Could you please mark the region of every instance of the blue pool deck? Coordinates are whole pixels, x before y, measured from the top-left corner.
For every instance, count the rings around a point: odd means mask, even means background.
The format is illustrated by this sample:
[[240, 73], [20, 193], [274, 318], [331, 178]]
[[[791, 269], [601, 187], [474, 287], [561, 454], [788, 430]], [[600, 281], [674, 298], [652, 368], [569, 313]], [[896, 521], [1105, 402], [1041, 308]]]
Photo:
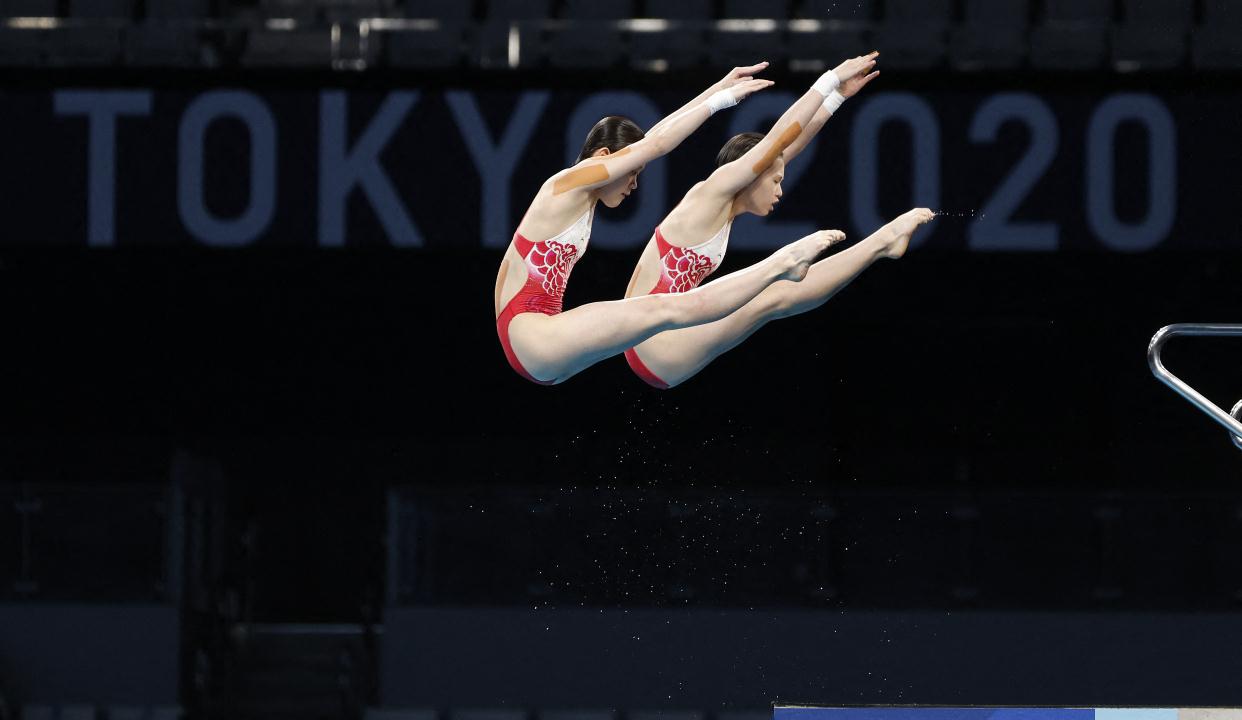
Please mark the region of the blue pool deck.
[[775, 706], [772, 720], [1242, 720], [1242, 709], [1232, 708], [1137, 708], [1008, 707], [875, 706], [856, 707]]

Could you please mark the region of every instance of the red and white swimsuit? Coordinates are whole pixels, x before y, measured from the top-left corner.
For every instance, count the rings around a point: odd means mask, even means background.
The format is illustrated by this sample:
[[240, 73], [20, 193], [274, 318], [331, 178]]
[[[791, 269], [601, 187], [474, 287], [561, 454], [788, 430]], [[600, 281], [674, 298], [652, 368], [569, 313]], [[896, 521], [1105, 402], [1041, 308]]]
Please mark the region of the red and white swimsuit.
[[506, 305], [497, 318], [497, 332], [507, 359], [517, 373], [528, 380], [543, 385], [551, 385], [554, 381], [540, 381], [529, 374], [521, 364], [511, 346], [508, 329], [512, 319], [518, 315], [529, 312], [536, 312], [548, 315], [557, 315], [563, 310], [563, 295], [569, 275], [574, 265], [584, 254], [590, 237], [594, 206], [568, 228], [552, 238], [541, 242], [531, 242], [515, 231], [513, 242], [527, 269], [527, 282]]
[[[695, 288], [707, 277], [719, 267], [726, 253], [732, 219], [713, 237], [700, 245], [684, 248], [671, 245], [664, 238], [658, 226], [653, 234], [661, 261], [661, 275], [656, 284], [647, 294], [682, 293]], [[670, 385], [661, 379], [644, 364], [634, 347], [625, 352], [625, 357], [631, 368], [641, 379], [656, 388], [667, 389]]]

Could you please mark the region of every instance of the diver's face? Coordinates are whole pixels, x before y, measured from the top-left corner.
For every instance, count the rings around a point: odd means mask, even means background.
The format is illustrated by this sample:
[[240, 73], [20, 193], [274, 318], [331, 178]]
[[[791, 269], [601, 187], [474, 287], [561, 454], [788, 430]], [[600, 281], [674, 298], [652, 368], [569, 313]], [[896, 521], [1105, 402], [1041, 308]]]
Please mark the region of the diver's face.
[[772, 212], [780, 201], [783, 194], [782, 183], [784, 176], [785, 164], [783, 158], [778, 157], [769, 168], [751, 183], [743, 192], [742, 204], [746, 211], [759, 216], [765, 216]]
[[638, 188], [637, 177], [646, 166], [642, 166], [602, 188], [600, 194], [600, 199], [608, 208], [616, 208], [633, 192]]

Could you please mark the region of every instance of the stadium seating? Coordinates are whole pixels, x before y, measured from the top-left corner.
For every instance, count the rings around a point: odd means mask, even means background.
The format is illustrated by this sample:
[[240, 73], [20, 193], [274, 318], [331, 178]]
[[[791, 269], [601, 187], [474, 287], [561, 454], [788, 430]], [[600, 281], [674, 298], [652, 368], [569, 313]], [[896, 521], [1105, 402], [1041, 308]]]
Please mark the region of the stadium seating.
[[324, 9], [324, 16], [327, 22], [355, 22], [370, 18], [382, 18], [399, 16], [400, 12], [386, 0], [374, 0], [366, 3], [344, 3], [327, 5]]
[[538, 24], [551, 16], [552, 4], [551, 0], [492, 0], [486, 4], [484, 24], [478, 28], [471, 57], [475, 64], [485, 68], [532, 67], [539, 64], [542, 58], [542, 30]]
[[615, 27], [605, 24], [588, 24], [584, 26], [575, 26], [553, 31], [550, 35], [545, 46], [551, 66], [562, 69], [601, 69], [613, 67], [620, 63], [624, 51], [620, 33]]
[[705, 22], [713, 18], [712, 5], [712, 0], [681, 0], [677, 2], [669, 2], [665, 0], [647, 0], [641, 13], [641, 17], [662, 18], [676, 20]]
[[320, 18], [321, 5], [317, 3], [302, 2], [298, 0], [262, 0], [260, 11], [265, 17], [272, 18], [292, 19], [300, 23], [310, 24], [317, 22]]
[[73, 18], [92, 19], [107, 19], [127, 20], [135, 18], [135, 0], [70, 0], [68, 15]]
[[21, 29], [0, 27], [0, 67], [36, 67], [46, 63], [47, 36], [46, 31], [34, 29]]
[[797, 19], [818, 21], [811, 26], [796, 22], [790, 29], [787, 36], [788, 58], [791, 69], [815, 72], [826, 70], [841, 59], [866, 53], [875, 47], [871, 37], [871, 26], [877, 10], [875, 0], [862, 0], [844, 5], [836, 0], [804, 0], [797, 13]]
[[385, 35], [386, 59], [389, 65], [396, 68], [448, 68], [460, 66], [464, 55], [464, 31], [462, 23], [449, 21], [441, 23], [435, 27], [396, 30]]
[[323, 29], [312, 30], [282, 31], [261, 30], [250, 33], [241, 61], [244, 66], [261, 68], [314, 67], [329, 68], [333, 61], [331, 32]]
[[90, 66], [107, 66], [119, 63], [122, 55], [121, 32], [119, 27], [95, 26], [66, 26], [49, 30], [47, 36], [48, 64], [55, 66], [77, 67]]
[[1011, 69], [1020, 65], [1026, 57], [1029, 26], [1030, 0], [965, 0], [963, 22], [952, 31], [949, 44], [951, 61], [957, 69]]
[[208, 0], [159, 0], [159, 2], [148, 2], [145, 7], [145, 16], [148, 21], [174, 21], [181, 22], [202, 19], [211, 17], [211, 6]]
[[407, 0], [404, 4], [404, 13], [406, 17], [432, 19], [463, 23], [473, 18], [473, 8], [470, 2], [459, 0]]
[[1102, 67], [1107, 55], [1108, 33], [1112, 20], [1112, 0], [1046, 0], [1043, 21], [1031, 34], [1030, 61], [1035, 68], [1054, 70], [1084, 70]]
[[761, 24], [751, 25], [714, 27], [708, 33], [708, 63], [715, 67], [730, 67], [763, 59], [775, 64], [781, 64], [786, 58], [786, 46], [782, 39], [783, 33], [773, 24], [773, 28]]
[[57, 0], [0, 0], [0, 17], [53, 17], [57, 15]]
[[500, 19], [539, 20], [551, 17], [553, 4], [550, 0], [490, 0], [486, 5], [486, 18], [491, 19]]
[[1193, 5], [1185, 0], [1124, 0], [1125, 15], [1123, 23], [1114, 29], [1112, 35], [1112, 57], [1114, 66], [1121, 70], [1158, 69], [1168, 69], [1181, 65], [1185, 60], [1188, 47], [1187, 42], [1193, 19]]
[[561, 16], [571, 24], [550, 30], [545, 47], [550, 65], [557, 68], [568, 69], [580, 68], [599, 69], [614, 67], [621, 63], [624, 53], [623, 37], [614, 22], [631, 18], [635, 15], [635, 6], [629, 2], [615, 2], [603, 3], [596, 0], [565, 0]]
[[[97, 65], [118, 57], [135, 66], [209, 67], [224, 64], [293, 66], [305, 61], [321, 67], [323, 32], [359, 27], [370, 18], [431, 20], [436, 22], [371, 24], [374, 46], [391, 41], [382, 58], [396, 67], [591, 68], [626, 67], [656, 71], [739, 64], [760, 56], [798, 71], [820, 71], [837, 60], [876, 49], [884, 51], [884, 67], [895, 70], [1010, 70], [1026, 66], [1039, 70], [1161, 71], [1189, 67], [1218, 70], [1242, 69], [1242, 49], [1235, 40], [1242, 31], [1242, 3], [1227, 0], [749, 0], [435, 0], [0, 0], [0, 18], [60, 17], [76, 30], [18, 21], [12, 28], [41, 30], [41, 35], [7, 33], [0, 60], [4, 65]], [[206, 27], [235, 40], [223, 44], [242, 52], [215, 52], [200, 40]], [[266, 25], [272, 19], [292, 19], [301, 36], [274, 35], [294, 28]], [[176, 39], [159, 35], [169, 25], [183, 26]], [[661, 19], [667, 23], [617, 23], [642, 18]]]
[[675, 26], [663, 29], [636, 29], [629, 34], [629, 66], [636, 69], [652, 69], [673, 70], [694, 67], [702, 64], [705, 53], [704, 30], [691, 21], [678, 20]]
[[723, 7], [723, 18], [767, 18], [782, 19], [788, 16], [790, 3], [786, 0], [724, 0]]
[[562, 12], [562, 17], [567, 19], [589, 21], [612, 21], [626, 19], [634, 17], [636, 13], [632, 3], [626, 2], [601, 2], [597, 0], [566, 0]]
[[885, 19], [876, 34], [876, 45], [883, 49], [885, 66], [898, 69], [923, 69], [938, 66], [943, 62], [946, 49], [946, 35], [952, 20], [953, 5], [952, 0], [888, 0], [885, 5]]
[[167, 25], [148, 22], [125, 30], [123, 51], [126, 64], [133, 67], [163, 67], [178, 68], [209, 67], [214, 63], [196, 28], [182, 25]]
[[1211, 70], [1235, 70], [1242, 69], [1242, 48], [1237, 41], [1242, 30], [1242, 6], [1235, 0], [1205, 0], [1203, 23], [1193, 32], [1193, 61], [1197, 68]]
[[395, 5], [396, 0], [317, 0], [310, 2], [303, 0], [261, 0], [260, 8], [263, 15], [269, 17], [292, 18], [301, 22], [314, 22], [320, 20], [331, 22], [351, 21], [363, 18], [388, 17], [399, 15], [400, 11]]
[[437, 21], [434, 26], [399, 29], [384, 35], [384, 59], [389, 66], [400, 69], [425, 68], [453, 68], [461, 65], [465, 57], [467, 26], [473, 20], [475, 8], [471, 2], [460, 0], [405, 0], [403, 6], [405, 17]]
[[878, 4], [876, 0], [859, 0], [855, 2], [843, 3], [838, 0], [803, 0], [795, 15], [800, 18], [822, 20], [861, 25], [869, 24], [875, 21], [878, 15]]

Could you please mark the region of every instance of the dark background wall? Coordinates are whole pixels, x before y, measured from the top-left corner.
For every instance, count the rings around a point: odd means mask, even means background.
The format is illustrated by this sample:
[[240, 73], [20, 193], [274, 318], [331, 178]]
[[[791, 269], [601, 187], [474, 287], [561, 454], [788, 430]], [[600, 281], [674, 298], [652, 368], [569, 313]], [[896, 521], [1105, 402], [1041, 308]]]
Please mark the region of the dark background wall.
[[[476, 603], [563, 608], [829, 608], [842, 611], [1077, 611], [1160, 611], [1173, 629], [1181, 612], [1235, 613], [1238, 456], [1224, 432], [1152, 379], [1144, 354], [1152, 332], [1173, 321], [1236, 321], [1242, 314], [1237, 285], [1236, 80], [979, 76], [966, 84], [932, 75], [888, 75], [834, 118], [774, 222], [741, 233], [721, 272], [740, 270], [804, 227], [841, 227], [860, 239], [851, 138], [870, 95], [912, 93], [933, 110], [939, 127], [939, 208], [950, 212], [903, 261], [879, 264], [821, 310], [772, 325], [682, 387], [662, 394], [643, 385], [615, 358], [556, 388], [530, 386], [508, 370], [494, 335], [490, 298], [501, 249], [489, 245], [479, 174], [444, 98], [455, 82], [399, 83], [422, 94], [379, 158], [425, 243], [395, 248], [370, 200], [355, 189], [348, 197], [345, 246], [324, 248], [318, 185], [321, 90], [345, 90], [354, 142], [391, 89], [384, 78], [327, 86], [319, 77], [250, 80], [29, 76], [0, 95], [6, 150], [0, 271], [0, 318], [8, 337], [0, 362], [5, 477], [16, 484], [167, 482], [167, 458], [179, 447], [218, 461], [225, 514], [220, 584], [242, 591], [252, 620], [352, 621]], [[178, 134], [186, 105], [211, 90], [239, 87], [270, 104], [280, 134], [272, 224], [241, 248], [212, 247], [189, 231], [177, 205]], [[1119, 125], [1114, 149], [1117, 218], [1137, 224], [1155, 202], [1174, 197], [1172, 225], [1141, 252], [1123, 252], [1090, 225], [1087, 130], [1093, 112], [1119, 92], [1154, 97], [1175, 121], [1175, 183], [1150, 188], [1147, 136], [1136, 122]], [[1033, 92], [1055, 117], [1060, 138], [1049, 165], [1014, 212], [1016, 222], [1058, 225], [1055, 249], [970, 250], [970, 236], [998, 186], [1031, 151], [1025, 122], [1003, 125], [994, 144], [967, 141], [982, 104], [1016, 88]], [[152, 92], [153, 119], [119, 121], [114, 243], [91, 243], [87, 121], [55, 117], [55, 92], [69, 88]], [[571, 77], [549, 84], [550, 101], [509, 187], [508, 235], [537, 183], [563, 163], [573, 110], [594, 88]], [[212, 213], [231, 219], [253, 200], [242, 126], [225, 119], [208, 132], [203, 194]], [[650, 224], [634, 235], [614, 224], [575, 270], [566, 304], [619, 297]], [[1167, 364], [1226, 408], [1240, 397], [1237, 340], [1180, 340], [1168, 347]], [[621, 222], [665, 209], [707, 168], [731, 121], [719, 118], [667, 161], [663, 193], [646, 173], [638, 204], [617, 214]], [[898, 122], [879, 131], [877, 211], [887, 218], [919, 201], [910, 131]], [[518, 99], [496, 80], [466, 79], [495, 137]], [[813, 561], [835, 568], [833, 593], [811, 594], [822, 568], [796, 568], [815, 552], [793, 539], [816, 521], [833, 529]], [[438, 519], [396, 539], [388, 490], [414, 486], [413, 508]], [[634, 86], [662, 111], [695, 92], [698, 76]], [[1204, 674], [1202, 702], [1237, 702]], [[1102, 701], [1125, 702], [1121, 681], [1096, 695]], [[784, 89], [805, 87], [810, 78], [778, 74]], [[464, 657], [488, 640], [465, 632]], [[808, 676], [781, 687], [825, 690]], [[416, 569], [409, 587], [392, 587], [394, 576]], [[916, 701], [965, 701], [929, 691]], [[894, 699], [879, 685], [867, 701]], [[733, 552], [723, 571], [709, 560]], [[1063, 684], [1068, 694], [1098, 686]], [[709, 590], [723, 576], [731, 590]], [[677, 594], [687, 580], [699, 594]]]

